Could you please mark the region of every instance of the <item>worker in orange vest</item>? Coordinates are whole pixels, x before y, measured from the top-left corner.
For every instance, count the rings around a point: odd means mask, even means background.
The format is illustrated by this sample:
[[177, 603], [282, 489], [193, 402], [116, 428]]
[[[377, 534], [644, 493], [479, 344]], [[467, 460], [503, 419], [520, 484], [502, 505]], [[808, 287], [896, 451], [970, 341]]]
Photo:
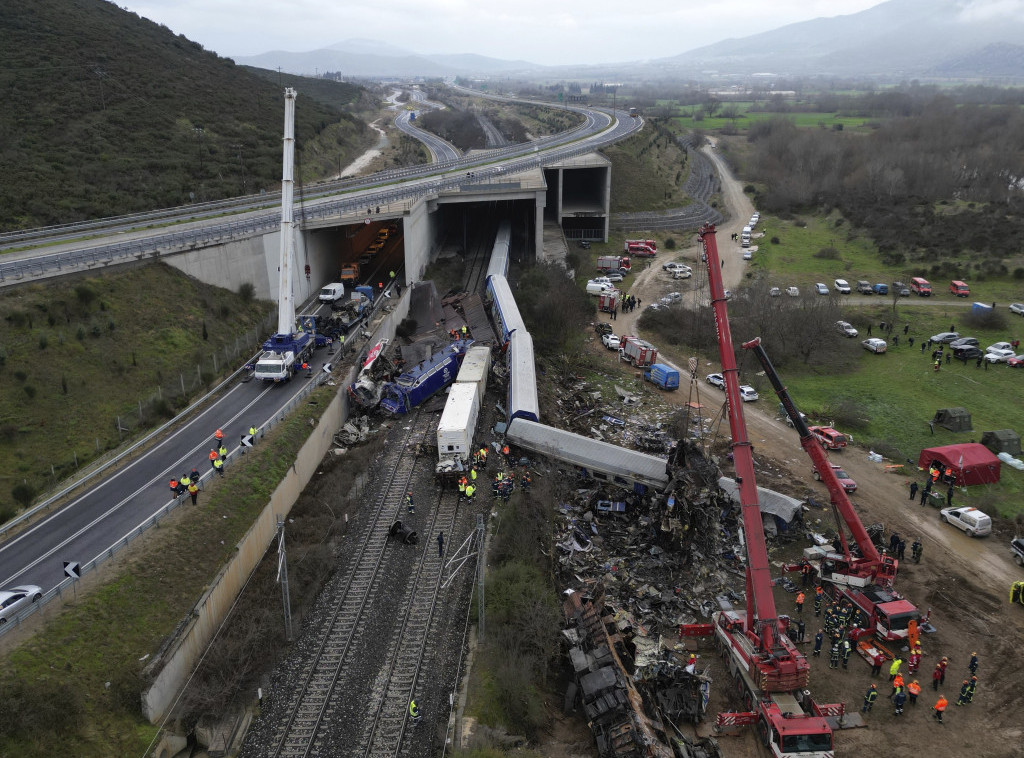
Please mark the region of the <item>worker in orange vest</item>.
[[921, 691], [921, 687], [918, 680], [913, 680], [907, 687], [910, 703], [912, 705], [916, 705], [917, 698]]
[[213, 468], [215, 461], [219, 460], [219, 455], [216, 449], [211, 448], [211, 450], [208, 457]]
[[219, 443], [223, 440], [224, 436], [222, 429], [218, 428], [215, 433], [214, 437], [216, 442]]
[[943, 714], [948, 706], [948, 702], [944, 695], [940, 695], [936, 704], [933, 709], [934, 711], [933, 717], [943, 724]]
[[795, 601], [796, 611], [802, 615], [802, 609], [805, 599], [805, 595], [802, 591], [797, 594]]
[[891, 699], [898, 691], [904, 687], [904, 680], [901, 674], [897, 673], [892, 682], [893, 690], [888, 697]]

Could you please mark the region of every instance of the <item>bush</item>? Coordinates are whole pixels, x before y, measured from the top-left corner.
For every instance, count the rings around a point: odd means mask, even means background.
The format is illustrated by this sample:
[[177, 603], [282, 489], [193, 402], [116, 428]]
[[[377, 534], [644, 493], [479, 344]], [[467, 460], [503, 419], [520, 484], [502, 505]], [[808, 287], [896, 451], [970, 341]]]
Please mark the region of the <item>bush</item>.
[[1024, 279], [1024, 267], [1016, 267], [1013, 272], [1013, 278], [1017, 280]]
[[813, 254], [813, 257], [821, 259], [832, 260], [836, 260], [840, 259], [840, 253], [835, 247], [823, 247]]
[[255, 286], [249, 282], [239, 285], [237, 293], [244, 303], [247, 304], [251, 302], [255, 297]]
[[664, 242], [664, 247], [669, 250], [674, 250], [677, 243], [673, 237], [667, 237]]
[[46, 350], [48, 346], [48, 338], [46, 334], [41, 334], [38, 339], [38, 345], [40, 350]]
[[823, 413], [832, 419], [836, 425], [845, 428], [859, 430], [867, 427], [869, 420], [862, 405], [849, 398], [839, 398], [824, 407]]
[[30, 400], [34, 399], [37, 393], [36, 388], [32, 385], [24, 385], [23, 389], [26, 395]]
[[76, 297], [80, 304], [86, 307], [90, 306], [95, 300], [97, 297], [97, 293], [87, 284], [81, 283], [75, 286], [74, 290]]
[[780, 240], [777, 236], [773, 236], [770, 240], [770, 243], [775, 245], [780, 244]]
[[12, 498], [23, 508], [28, 508], [37, 495], [36, 489], [29, 484], [22, 482], [12, 488], [11, 493]]
[[12, 739], [30, 739], [34, 742], [40, 739], [40, 735], [65, 734], [76, 732], [82, 724], [83, 709], [80, 691], [60, 682], [47, 679], [38, 679], [32, 681], [10, 680], [0, 683], [0, 736]]
[[744, 193], [748, 194], [752, 194], [756, 193], [756, 189], [754, 185], [750, 184], [746, 184], [743, 189]]
[[977, 329], [1005, 330], [1007, 327], [1007, 322], [1004, 313], [996, 310], [977, 312], [970, 310], [965, 315], [964, 320], [968, 326]]

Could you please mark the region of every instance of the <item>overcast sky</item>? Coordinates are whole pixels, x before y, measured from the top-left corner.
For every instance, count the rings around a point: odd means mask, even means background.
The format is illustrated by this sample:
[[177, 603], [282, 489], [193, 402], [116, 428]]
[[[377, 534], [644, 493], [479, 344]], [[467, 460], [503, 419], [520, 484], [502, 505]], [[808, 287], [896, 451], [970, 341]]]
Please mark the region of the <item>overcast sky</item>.
[[742, 37], [811, 18], [851, 14], [879, 4], [880, 0], [662, 0], [402, 0], [164, 0], [115, 0], [117, 4], [165, 26], [224, 56], [252, 55], [273, 50], [310, 51], [354, 38], [378, 40], [419, 53], [475, 53], [498, 58], [545, 64], [599, 63], [667, 57], [723, 39]]

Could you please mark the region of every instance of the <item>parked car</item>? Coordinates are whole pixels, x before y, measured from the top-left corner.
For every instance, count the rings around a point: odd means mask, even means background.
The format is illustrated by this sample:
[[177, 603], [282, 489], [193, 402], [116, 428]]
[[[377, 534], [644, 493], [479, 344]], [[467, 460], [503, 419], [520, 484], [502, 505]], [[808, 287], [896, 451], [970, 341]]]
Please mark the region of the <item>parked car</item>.
[[586, 293], [593, 295], [599, 295], [604, 292], [614, 289], [614, 285], [609, 281], [602, 281], [590, 280], [586, 286]]
[[577, 240], [577, 246], [582, 249], [591, 249], [591, 243], [587, 240]]
[[932, 342], [950, 344], [961, 336], [956, 332], [941, 332], [930, 338]]
[[[832, 469], [844, 490], [848, 493], [854, 493], [857, 489], [857, 483], [838, 465], [834, 464], [830, 464]], [[815, 466], [812, 473], [815, 479], [821, 481], [821, 476]]]
[[837, 321], [835, 324], [835, 329], [840, 333], [851, 338], [858, 336], [858, 331], [849, 323], [845, 321]]
[[769, 291], [769, 297], [778, 297], [781, 295], [781, 291], [779, 287], [771, 287]]
[[953, 357], [962, 360], [975, 360], [978, 358], [984, 357], [985, 353], [978, 347], [974, 346], [965, 346], [963, 347], [955, 348], [953, 351]]
[[0, 592], [0, 624], [5, 624], [12, 618], [42, 598], [42, 592], [41, 587], [33, 585], [22, 585]]
[[793, 297], [798, 297], [800, 293], [798, 287], [794, 286], [790, 286], [786, 288], [786, 295]]
[[1009, 307], [1010, 312], [1015, 314], [1024, 316], [1024, 303], [1012, 303]]
[[759, 396], [755, 389], [748, 385], [740, 385], [739, 390], [740, 396], [743, 402], [750, 402], [758, 400]]
[[677, 292], [671, 292], [661, 298], [661, 301], [665, 303], [678, 303], [682, 301], [683, 297], [680, 292], [676, 291]]
[[969, 337], [961, 337], [950, 343], [950, 347], [955, 350], [962, 347], [979, 347], [979, 342], [977, 338]]
[[618, 350], [620, 346], [620, 340], [618, 336], [614, 334], [604, 334], [601, 338], [602, 344], [607, 348], [611, 350]]
[[671, 273], [673, 279], [687, 279], [692, 277], [692, 270], [688, 267], [684, 267], [682, 268], [673, 270]]
[[713, 373], [706, 376], [706, 381], [710, 384], [719, 388], [724, 389], [725, 385], [724, 378], [722, 374], [718, 373]]
[[949, 291], [957, 297], [970, 297], [970, 290], [968, 285], [964, 282], [960, 280], [952, 280], [949, 286]]
[[1009, 359], [1015, 357], [1013, 349], [1004, 349], [994, 350], [990, 349], [986, 351], [984, 360], [990, 363], [1003, 363], [1008, 362]]
[[867, 350], [876, 354], [887, 352], [887, 344], [885, 340], [878, 338], [869, 338], [861, 342], [862, 346]]
[[900, 297], [909, 297], [911, 293], [910, 288], [904, 283], [900, 281], [895, 281], [892, 286], [898, 293]]
[[645, 307], [645, 310], [657, 311], [666, 309], [666, 306], [659, 303], [653, 303]]
[[834, 450], [841, 450], [847, 446], [847, 437], [831, 427], [827, 426], [810, 426], [809, 431], [825, 449]]
[[752, 249], [748, 248], [743, 249], [742, 258], [744, 260], [752, 260]]
[[838, 278], [834, 280], [834, 287], [836, 291], [840, 294], [851, 294], [851, 288], [849, 284], [845, 279]]
[[1001, 341], [992, 344], [986, 348], [986, 352], [991, 352], [999, 350], [1003, 350], [1012, 349], [1012, 343], [1005, 341]]
[[828, 295], [829, 293], [828, 287], [823, 283], [816, 283], [814, 286], [817, 294], [822, 295]]
[[664, 271], [669, 271], [669, 272], [680, 269], [686, 270], [690, 270], [690, 267], [687, 265], [677, 261], [671, 261], [664, 263], [662, 267]]
[[613, 283], [620, 282], [624, 279], [624, 275], [618, 272], [609, 272], [605, 274], [604, 278]]
[[1020, 354], [1008, 359], [1007, 363], [1008, 367], [1024, 367], [1024, 354]]
[[[873, 292], [878, 295], [887, 295], [889, 292], [889, 288], [887, 284], [883, 283], [876, 283], [872, 288]], [[907, 293], [909, 296], [909, 289]]]
[[864, 280], [858, 280], [856, 287], [856, 290], [860, 293], [866, 295], [874, 295], [874, 290], [872, 286], [868, 281]]
[[729, 289], [725, 289], [723, 295], [724, 293], [724, 297], [727, 301], [733, 297], [733, 293]]
[[614, 331], [612, 325], [606, 322], [597, 322], [594, 327], [596, 332], [599, 336], [610, 334]]
[[975, 507], [951, 507], [940, 510], [940, 520], [945, 523], [950, 523], [964, 531], [969, 537], [989, 535], [992, 529], [992, 523], [990, 517]]

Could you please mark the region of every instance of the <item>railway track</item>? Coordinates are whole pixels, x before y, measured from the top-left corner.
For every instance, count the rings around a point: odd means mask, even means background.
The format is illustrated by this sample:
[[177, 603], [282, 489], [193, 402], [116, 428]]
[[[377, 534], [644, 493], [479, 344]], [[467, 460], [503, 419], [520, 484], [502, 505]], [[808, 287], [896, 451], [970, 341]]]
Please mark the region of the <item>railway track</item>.
[[353, 657], [350, 653], [365, 631], [368, 620], [364, 611], [369, 601], [380, 588], [389, 528], [401, 511], [405, 494], [414, 476], [417, 459], [415, 448], [409, 445], [413, 439], [424, 434], [431, 424], [431, 416], [419, 412], [409, 425], [401, 444], [390, 446], [383, 458], [380, 469], [388, 477], [366, 536], [359, 548], [338, 603], [302, 672], [301, 681], [287, 717], [275, 732], [269, 754], [278, 758], [303, 758], [314, 755], [335, 755], [326, 733], [336, 707], [339, 685], [344, 682]]

